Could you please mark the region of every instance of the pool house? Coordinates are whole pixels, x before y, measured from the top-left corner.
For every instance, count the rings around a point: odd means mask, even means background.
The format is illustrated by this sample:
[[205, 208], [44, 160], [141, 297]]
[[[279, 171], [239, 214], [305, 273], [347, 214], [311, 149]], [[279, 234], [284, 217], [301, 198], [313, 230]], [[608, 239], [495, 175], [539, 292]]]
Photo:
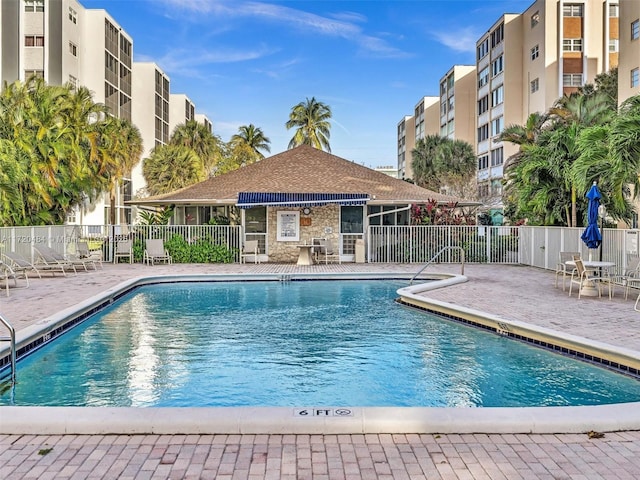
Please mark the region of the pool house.
[[298, 257], [300, 244], [311, 244], [317, 239], [326, 239], [336, 247], [341, 261], [365, 261], [365, 246], [368, 242], [367, 233], [370, 226], [407, 226], [411, 220], [411, 205], [435, 202], [442, 204], [456, 203], [460, 206], [476, 205], [476, 203], [435, 192], [392, 177], [310, 146], [300, 146], [230, 172], [168, 194], [136, 200], [129, 203], [145, 208], [174, 207], [172, 225], [206, 225], [222, 215], [241, 227], [242, 241], [257, 240], [259, 247], [259, 261], [295, 262]]

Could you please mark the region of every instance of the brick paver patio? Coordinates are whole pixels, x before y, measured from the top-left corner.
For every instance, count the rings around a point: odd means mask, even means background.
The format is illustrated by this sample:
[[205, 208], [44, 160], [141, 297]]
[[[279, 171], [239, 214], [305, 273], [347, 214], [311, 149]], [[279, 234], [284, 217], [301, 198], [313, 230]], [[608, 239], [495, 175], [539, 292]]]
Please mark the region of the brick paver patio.
[[[528, 435], [406, 435], [396, 434], [374, 435], [77, 435], [43, 436], [2, 434], [2, 411], [0, 407], [0, 479], [237, 479], [509, 479], [640, 479], [640, 432], [608, 432], [601, 438], [591, 438], [586, 434]], [[467, 265], [468, 283], [428, 293], [433, 298], [485, 311], [510, 319], [525, 321], [568, 333], [640, 351], [639, 313], [633, 311], [636, 294], [625, 301], [619, 290], [614, 300], [589, 298], [579, 300], [553, 287], [553, 273], [532, 268], [483, 265]], [[209, 273], [220, 274], [235, 273], [358, 272], [390, 274], [417, 271], [417, 265], [339, 265], [302, 267], [264, 264], [260, 265], [182, 265], [147, 267], [139, 265], [106, 265], [104, 270], [61, 278], [32, 279], [29, 289], [11, 289], [11, 297], [0, 297], [0, 313], [20, 330], [128, 278], [153, 274]], [[435, 265], [432, 270], [459, 273], [459, 265]]]

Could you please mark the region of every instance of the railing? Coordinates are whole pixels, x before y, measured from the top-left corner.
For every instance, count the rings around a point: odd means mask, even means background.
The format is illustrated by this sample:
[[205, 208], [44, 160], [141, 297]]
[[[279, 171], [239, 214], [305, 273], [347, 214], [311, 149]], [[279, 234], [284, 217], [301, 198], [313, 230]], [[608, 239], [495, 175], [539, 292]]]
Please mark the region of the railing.
[[433, 256], [410, 280], [409, 284], [412, 285], [414, 280], [432, 263], [444, 252], [448, 250], [459, 250], [461, 253], [461, 275], [465, 275], [464, 274], [465, 253], [463, 248], [458, 246], [448, 246], [444, 247]]
[[13, 385], [16, 381], [16, 363], [15, 334], [15, 330], [12, 326], [5, 318], [0, 315], [0, 322], [8, 329], [9, 333], [9, 337], [0, 337], [0, 341], [6, 341], [10, 342], [10, 358], [11, 378], [11, 382]]
[[[421, 226], [371, 226], [368, 230], [368, 261], [372, 263], [422, 263], [427, 261], [431, 258], [441, 249], [445, 247], [458, 247], [463, 248], [467, 263], [500, 263], [509, 264], [518, 263], [518, 227], [459, 226], [455, 225], [443, 226]], [[457, 262], [457, 258], [445, 257], [442, 262]]]
[[[232, 252], [239, 252], [241, 244], [241, 227], [225, 225], [65, 225], [50, 226], [0, 227], [0, 253], [6, 250], [18, 253], [33, 262], [35, 258], [35, 245], [47, 245], [63, 255], [76, 253], [75, 249], [79, 240], [86, 241], [90, 250], [101, 252], [103, 261], [112, 261], [117, 240], [126, 238], [134, 240], [134, 254], [136, 249], [136, 241], [139, 241], [137, 247], [141, 252], [146, 238], [161, 238], [166, 242], [177, 236], [189, 245], [204, 243], [221, 246]], [[240, 258], [236, 255], [236, 262]]]
[[[580, 238], [584, 228], [521, 226], [517, 227], [471, 226], [446, 225], [442, 226], [369, 226], [364, 236], [367, 250], [366, 260], [370, 263], [412, 263], [421, 264], [427, 261], [443, 247], [456, 246], [465, 250], [465, 263], [519, 264], [554, 270], [561, 251], [580, 251], [584, 259], [593, 258], [615, 263], [618, 270], [623, 272], [632, 257], [640, 255], [640, 230], [605, 228], [603, 232], [602, 249], [588, 250]], [[140, 225], [122, 226], [82, 226], [65, 225], [55, 226], [0, 227], [0, 252], [14, 251], [34, 261], [34, 245], [44, 244], [63, 254], [73, 254], [78, 240], [87, 241], [90, 249], [102, 251], [104, 261], [111, 261], [116, 240], [125, 237], [137, 240], [138, 249], [142, 249], [144, 238], [161, 238], [166, 241], [177, 235], [183, 238], [190, 245], [205, 241], [238, 253], [241, 247], [242, 231], [241, 226], [193, 225], [145, 226]], [[246, 234], [247, 239], [261, 239], [260, 252], [267, 253], [266, 234]], [[439, 258], [444, 263], [458, 263], [457, 254], [450, 250]]]

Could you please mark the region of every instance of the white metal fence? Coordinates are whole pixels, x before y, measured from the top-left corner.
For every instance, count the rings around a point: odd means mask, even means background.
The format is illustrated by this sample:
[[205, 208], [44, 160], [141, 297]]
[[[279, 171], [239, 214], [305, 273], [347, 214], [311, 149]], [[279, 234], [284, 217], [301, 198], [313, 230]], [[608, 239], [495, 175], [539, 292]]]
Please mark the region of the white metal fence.
[[[444, 247], [461, 247], [465, 253], [465, 261], [475, 263], [518, 263], [519, 232], [517, 227], [457, 226], [370, 226], [368, 237], [368, 261], [376, 263], [425, 263]], [[443, 263], [460, 261], [460, 250], [449, 250], [438, 260]]]
[[[626, 267], [631, 257], [639, 255], [640, 230], [604, 229], [602, 250], [588, 250], [580, 238], [584, 228], [544, 227], [513, 227], [453, 226], [370, 226], [366, 236], [367, 261], [371, 263], [424, 263], [445, 246], [460, 246], [465, 252], [465, 261], [471, 263], [484, 263], [521, 264], [548, 269], [555, 269], [561, 251], [579, 251], [583, 257], [615, 262], [620, 270]], [[34, 261], [34, 246], [44, 244], [64, 254], [74, 254], [78, 240], [88, 241], [90, 249], [102, 251], [103, 258], [106, 262], [113, 258], [115, 242], [126, 237], [134, 240], [134, 254], [141, 258], [145, 238], [161, 238], [172, 245], [175, 251], [184, 251], [190, 246], [202, 246], [197, 250], [200, 256], [183, 256], [183, 261], [198, 263], [210, 261], [203, 257], [212, 246], [231, 253], [224, 260], [238, 262], [242, 238], [241, 226], [197, 225], [160, 226], [123, 225], [113, 226], [69, 226], [0, 227], [0, 251], [14, 251]], [[443, 263], [456, 263], [460, 261], [460, 251], [449, 250], [437, 260]]]
[[[174, 225], [170, 226], [144, 225], [120, 225], [112, 226], [90, 225], [67, 225], [57, 226], [0, 227], [0, 252], [9, 251], [18, 253], [31, 261], [35, 260], [34, 246], [45, 245], [64, 255], [76, 253], [77, 241], [87, 241], [90, 250], [101, 251], [103, 260], [111, 262], [117, 240], [133, 239], [134, 256], [141, 259], [145, 239], [160, 238], [173, 245], [174, 250], [180, 250], [181, 258], [186, 258], [188, 247], [200, 245], [204, 248], [193, 249], [203, 255], [207, 253], [206, 246], [216, 246], [229, 252], [229, 261], [239, 261], [239, 252], [241, 244], [241, 230], [240, 226], [214, 225]], [[202, 258], [194, 258], [194, 263], [207, 261]]]

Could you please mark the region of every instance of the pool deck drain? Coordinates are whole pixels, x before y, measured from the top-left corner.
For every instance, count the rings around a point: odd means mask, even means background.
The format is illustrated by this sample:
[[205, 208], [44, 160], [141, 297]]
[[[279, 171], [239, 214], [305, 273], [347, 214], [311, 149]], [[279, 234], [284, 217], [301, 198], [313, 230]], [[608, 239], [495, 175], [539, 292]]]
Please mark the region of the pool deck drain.
[[[459, 479], [502, 478], [636, 478], [640, 467], [640, 431], [607, 432], [604, 438], [589, 438], [585, 433], [544, 435], [481, 434], [396, 434], [282, 435], [275, 433], [252, 435], [3, 435], [2, 424], [7, 411], [0, 408], [0, 478], [229, 478], [267, 479], [272, 478], [367, 479], [400, 478]], [[481, 265], [466, 265], [465, 272], [470, 282], [426, 293], [429, 298], [483, 311], [503, 318], [524, 322], [640, 353], [640, 313], [632, 311], [637, 291], [625, 301], [619, 288], [613, 300], [576, 297], [553, 287], [554, 273], [528, 267]], [[66, 277], [33, 279], [28, 289], [11, 289], [9, 298], [0, 297], [0, 312], [20, 331], [48, 316], [69, 307], [129, 278], [168, 274], [231, 274], [378, 273], [384, 276], [415, 273], [419, 265], [350, 264], [302, 267], [291, 265], [257, 265], [180, 265], [148, 267], [140, 265], [105, 265], [105, 269]], [[460, 265], [435, 265], [427, 271], [442, 273], [459, 273]]]

